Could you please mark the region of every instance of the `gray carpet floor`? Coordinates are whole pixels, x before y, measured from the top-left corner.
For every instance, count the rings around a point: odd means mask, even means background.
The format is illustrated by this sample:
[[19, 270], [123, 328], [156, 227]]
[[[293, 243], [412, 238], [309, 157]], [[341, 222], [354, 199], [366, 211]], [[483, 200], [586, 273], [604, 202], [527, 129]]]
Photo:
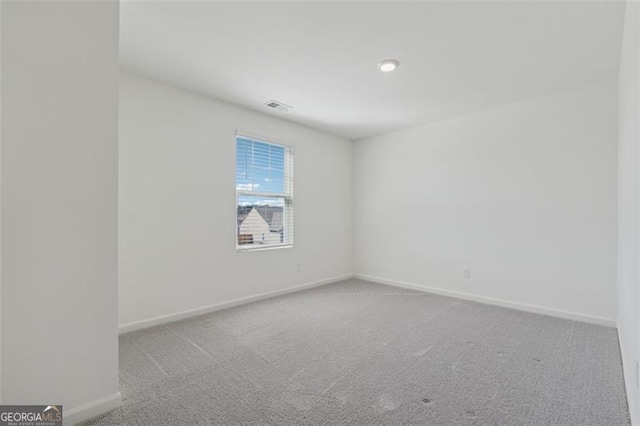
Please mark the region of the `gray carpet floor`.
[[120, 339], [120, 382], [124, 406], [87, 424], [104, 425], [210, 425], [214, 424], [331, 425], [423, 424], [428, 425], [630, 425], [625, 395], [616, 329], [570, 321], [354, 280], [350, 280], [123, 335]]

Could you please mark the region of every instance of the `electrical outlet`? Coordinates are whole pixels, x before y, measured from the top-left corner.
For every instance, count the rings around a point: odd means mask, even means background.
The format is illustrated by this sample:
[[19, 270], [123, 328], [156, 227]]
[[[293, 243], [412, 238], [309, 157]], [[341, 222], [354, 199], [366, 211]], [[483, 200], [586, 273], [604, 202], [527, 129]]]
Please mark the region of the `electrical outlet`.
[[297, 262], [296, 265], [296, 270], [297, 272], [301, 272], [302, 270], [302, 264], [299, 262]]
[[468, 279], [472, 278], [471, 277], [471, 271], [470, 267], [464, 267], [462, 272], [463, 278]]

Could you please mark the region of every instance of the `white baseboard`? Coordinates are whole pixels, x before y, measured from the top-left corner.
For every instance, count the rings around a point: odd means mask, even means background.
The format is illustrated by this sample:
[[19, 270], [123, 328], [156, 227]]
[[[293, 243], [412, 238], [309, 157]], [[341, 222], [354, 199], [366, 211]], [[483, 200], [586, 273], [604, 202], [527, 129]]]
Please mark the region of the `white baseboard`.
[[[631, 358], [627, 355], [630, 351], [627, 345], [622, 328], [618, 326], [618, 338], [622, 360], [623, 372], [625, 386], [630, 418], [632, 426], [640, 426], [640, 419], [638, 415], [638, 409], [640, 409], [635, 398], [637, 391], [635, 386], [636, 376], [636, 372], [635, 359]], [[635, 353], [632, 348], [631, 352]]]
[[233, 300], [179, 312], [156, 317], [144, 320], [123, 324], [119, 326], [119, 333], [122, 334], [154, 326], [180, 320], [213, 312], [249, 303], [274, 297], [304, 290], [349, 279], [353, 277], [352, 273], [339, 276], [295, 286], [270, 292], [263, 293]]
[[360, 274], [354, 274], [353, 278], [376, 283], [418, 291], [425, 292], [472, 301], [514, 309], [534, 313], [567, 319], [615, 328], [617, 324], [615, 319], [611, 319], [568, 311], [526, 304], [467, 293], [399, 281], [392, 280]]
[[81, 422], [97, 417], [123, 405], [120, 392], [117, 392], [109, 396], [98, 399], [69, 410], [63, 410], [63, 424], [66, 426], [74, 425]]

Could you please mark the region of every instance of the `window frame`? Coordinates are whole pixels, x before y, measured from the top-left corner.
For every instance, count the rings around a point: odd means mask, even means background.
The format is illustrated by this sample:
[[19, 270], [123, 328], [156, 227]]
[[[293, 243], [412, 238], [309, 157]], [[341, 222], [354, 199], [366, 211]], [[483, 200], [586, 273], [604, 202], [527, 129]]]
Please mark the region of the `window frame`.
[[[293, 166], [294, 149], [291, 145], [272, 139], [245, 132], [236, 131], [234, 139], [235, 147], [235, 174], [234, 181], [236, 200], [235, 206], [236, 210], [235, 216], [236, 230], [236, 252], [246, 252], [288, 248], [293, 247]], [[285, 189], [283, 193], [275, 192], [258, 192], [251, 190], [238, 189], [238, 143], [239, 139], [244, 139], [274, 146], [284, 149], [284, 172], [283, 181]], [[238, 219], [238, 215], [239, 201], [240, 197], [246, 197], [282, 200], [283, 210], [282, 214], [283, 225], [282, 238], [283, 242], [278, 244], [239, 244], [240, 238]]]

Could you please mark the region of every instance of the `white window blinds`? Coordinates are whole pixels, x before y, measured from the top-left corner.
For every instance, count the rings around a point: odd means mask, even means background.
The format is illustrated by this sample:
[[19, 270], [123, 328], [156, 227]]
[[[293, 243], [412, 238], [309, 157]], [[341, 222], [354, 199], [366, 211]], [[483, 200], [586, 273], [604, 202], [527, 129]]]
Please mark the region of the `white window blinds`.
[[270, 142], [245, 135], [237, 134], [236, 139], [236, 211], [237, 233], [236, 246], [238, 250], [244, 250], [293, 245], [293, 206], [292, 149], [287, 146]]

